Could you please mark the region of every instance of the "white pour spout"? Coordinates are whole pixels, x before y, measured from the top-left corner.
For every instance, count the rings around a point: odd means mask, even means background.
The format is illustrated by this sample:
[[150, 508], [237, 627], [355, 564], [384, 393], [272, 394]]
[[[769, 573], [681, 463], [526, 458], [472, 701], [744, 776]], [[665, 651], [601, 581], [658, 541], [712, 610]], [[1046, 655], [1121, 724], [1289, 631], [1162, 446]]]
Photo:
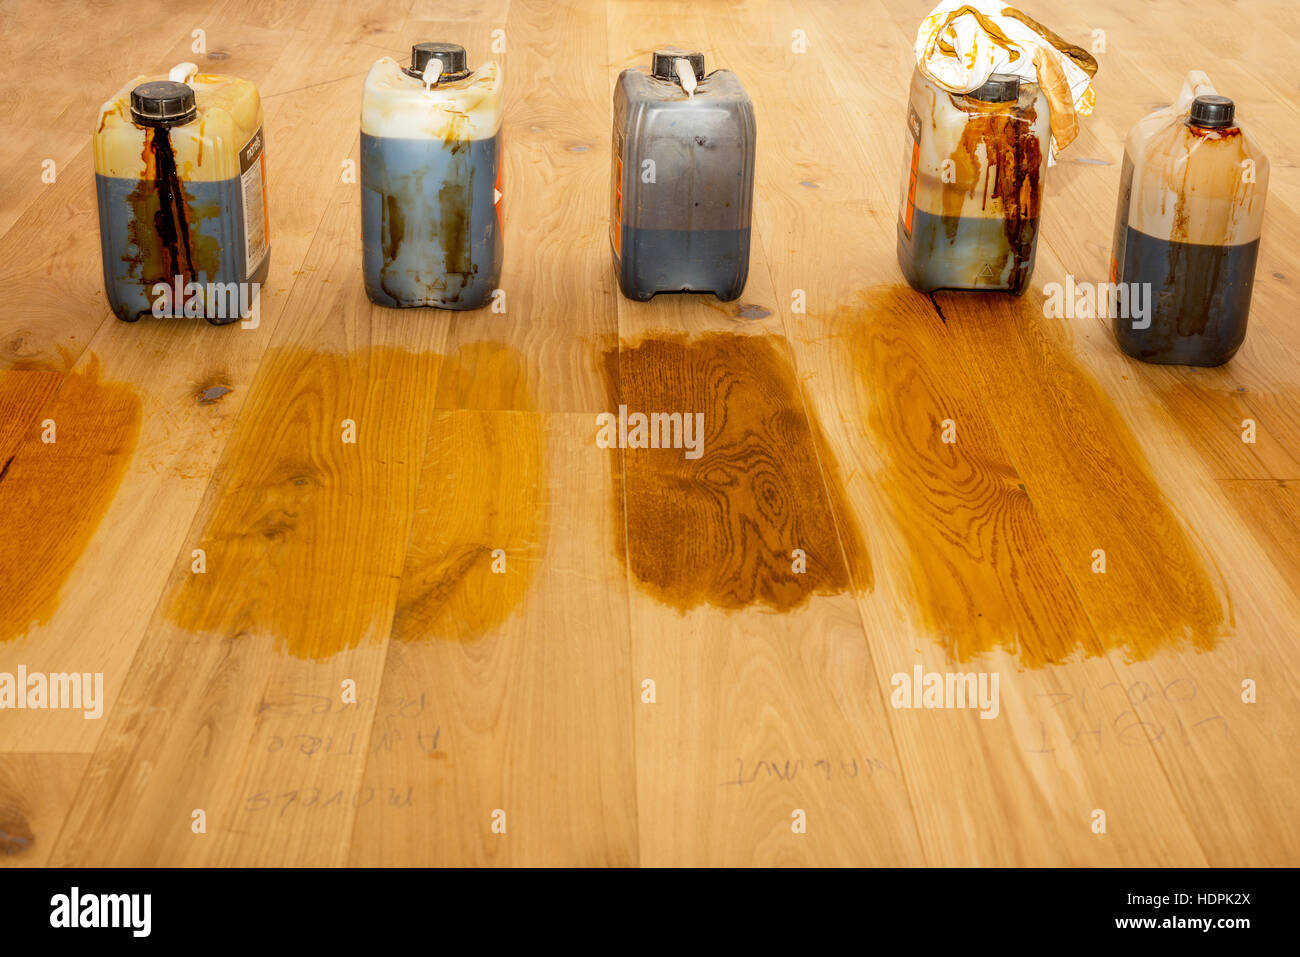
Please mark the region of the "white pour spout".
[[426, 92], [430, 91], [436, 86], [443, 71], [443, 65], [440, 59], [431, 57], [428, 61], [423, 71], [422, 78], [425, 85]]
[[690, 60], [685, 58], [676, 58], [673, 63], [677, 77], [683, 89], [687, 94], [688, 98], [693, 98], [697, 83], [695, 72]]

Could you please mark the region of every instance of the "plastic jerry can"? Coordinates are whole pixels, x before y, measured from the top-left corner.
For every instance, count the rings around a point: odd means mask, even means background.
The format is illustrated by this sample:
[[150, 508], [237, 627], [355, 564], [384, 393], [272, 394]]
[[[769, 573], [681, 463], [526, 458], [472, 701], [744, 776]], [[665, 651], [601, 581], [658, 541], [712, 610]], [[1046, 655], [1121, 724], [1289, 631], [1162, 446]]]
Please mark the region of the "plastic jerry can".
[[621, 290], [627, 298], [646, 302], [659, 292], [711, 292], [724, 302], [740, 297], [748, 275], [756, 132], [752, 103], [734, 73], [722, 69], [706, 74], [703, 54], [668, 48], [654, 52], [650, 73], [635, 68], [624, 70], [618, 78], [613, 97], [613, 154], [611, 184], [611, 247]]
[[503, 250], [501, 220], [501, 155], [502, 89], [499, 67], [492, 62], [471, 73], [465, 49], [456, 44], [429, 42], [414, 45], [409, 68], [386, 56], [376, 62], [365, 79], [361, 131], [361, 180], [364, 282], [371, 301], [389, 307], [432, 307], [456, 310], [476, 309], [488, 303], [499, 284]]
[[169, 78], [138, 76], [101, 107], [93, 143], [103, 270], [108, 301], [119, 320], [134, 321], [144, 314], [203, 317], [213, 324], [227, 324], [249, 316], [270, 267], [262, 105], [255, 85], [236, 77], [198, 73], [195, 64], [184, 63], [171, 70]]
[[933, 83], [918, 70], [913, 71], [908, 107], [903, 192], [897, 231], [898, 262], [909, 284], [922, 292], [944, 289], [1002, 290], [1021, 295], [1028, 287], [1035, 257], [1043, 184], [1050, 149], [1051, 129], [1049, 103], [1037, 84], [1012, 75], [994, 74], [979, 88], [967, 94], [953, 94]]
[[1148, 309], [1144, 315], [1118, 309], [1111, 323], [1120, 348], [1131, 357], [1154, 363], [1217, 366], [1229, 361], [1245, 337], [1268, 183], [1269, 162], [1258, 144], [1236, 121], [1234, 101], [1216, 94], [1203, 73], [1190, 73], [1177, 103], [1138, 122], [1126, 141], [1111, 265], [1111, 281], [1133, 290], [1133, 284], [1145, 284]]

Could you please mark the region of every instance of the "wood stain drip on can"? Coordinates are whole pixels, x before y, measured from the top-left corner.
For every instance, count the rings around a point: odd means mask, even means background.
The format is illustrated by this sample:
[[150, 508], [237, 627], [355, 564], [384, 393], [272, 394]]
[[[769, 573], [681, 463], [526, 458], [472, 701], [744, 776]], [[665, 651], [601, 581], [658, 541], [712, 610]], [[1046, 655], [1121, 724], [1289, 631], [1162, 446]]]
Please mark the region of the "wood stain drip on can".
[[[622, 489], [619, 550], [632, 575], [656, 597], [683, 612], [704, 603], [731, 610], [759, 604], [785, 613], [806, 603], [812, 596], [867, 591], [873, 584], [870, 560], [846, 497], [836, 464], [818, 423], [806, 413], [785, 341], [779, 337], [713, 334], [693, 339], [683, 336], [654, 337], [605, 353], [604, 371], [610, 408], [704, 414], [702, 455], [687, 459], [682, 448], [633, 448], [612, 452], [617, 489]], [[806, 555], [806, 572], [794, 572], [795, 549]]]

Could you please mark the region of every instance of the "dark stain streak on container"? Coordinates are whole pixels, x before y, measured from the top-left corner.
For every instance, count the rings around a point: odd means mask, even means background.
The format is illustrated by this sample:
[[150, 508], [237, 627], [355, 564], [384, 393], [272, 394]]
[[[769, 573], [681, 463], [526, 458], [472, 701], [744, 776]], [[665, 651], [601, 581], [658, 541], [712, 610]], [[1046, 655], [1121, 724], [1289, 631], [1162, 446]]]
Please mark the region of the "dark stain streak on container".
[[914, 71], [910, 94], [903, 191], [898, 228], [898, 260], [905, 277], [914, 288], [926, 292], [942, 289], [1002, 290], [1020, 295], [1028, 286], [1034, 264], [1044, 176], [1050, 147], [1050, 114], [1046, 98], [1037, 85], [1014, 76], [993, 74], [982, 87], [966, 95], [952, 94], [930, 81], [918, 70]]
[[[163, 302], [173, 315], [202, 316], [214, 324], [230, 324], [246, 315], [270, 267], [265, 191], [262, 108], [256, 88], [248, 81], [212, 74], [193, 74], [193, 64], [183, 64], [171, 72], [187, 80], [137, 78], [101, 108], [94, 143], [100, 233], [106, 291], [115, 315], [132, 322]], [[168, 287], [166, 299], [159, 294], [158, 284]]]

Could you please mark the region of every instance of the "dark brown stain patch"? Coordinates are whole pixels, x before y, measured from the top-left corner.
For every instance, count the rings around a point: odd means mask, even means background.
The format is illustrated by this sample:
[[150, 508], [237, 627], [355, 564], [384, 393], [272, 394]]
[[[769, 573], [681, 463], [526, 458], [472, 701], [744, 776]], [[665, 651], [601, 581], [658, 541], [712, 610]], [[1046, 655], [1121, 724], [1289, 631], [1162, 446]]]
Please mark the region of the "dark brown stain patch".
[[[100, 381], [100, 364], [93, 355], [85, 370], [74, 372], [32, 369], [0, 373], [0, 460], [5, 462], [0, 489], [0, 636], [0, 642], [22, 636], [34, 625], [47, 623], [57, 607], [59, 592], [113, 500], [137, 443], [141, 416], [140, 400], [127, 385]], [[44, 421], [53, 419], [55, 442], [43, 443]]]
[[[805, 410], [785, 340], [778, 337], [713, 334], [700, 337], [661, 336], [605, 353], [604, 371], [611, 412], [624, 404], [630, 413], [704, 413], [703, 456], [687, 460], [682, 449], [629, 449], [611, 454], [615, 467], [615, 488], [624, 487], [626, 541], [618, 539], [619, 553], [637, 580], [659, 599], [683, 611], [706, 603], [730, 610], [760, 604], [785, 612], [803, 605], [811, 597], [872, 588], [871, 562], [845, 496], [837, 467], [817, 422]], [[798, 548], [806, 555], [806, 572], [795, 574], [793, 552]]]

